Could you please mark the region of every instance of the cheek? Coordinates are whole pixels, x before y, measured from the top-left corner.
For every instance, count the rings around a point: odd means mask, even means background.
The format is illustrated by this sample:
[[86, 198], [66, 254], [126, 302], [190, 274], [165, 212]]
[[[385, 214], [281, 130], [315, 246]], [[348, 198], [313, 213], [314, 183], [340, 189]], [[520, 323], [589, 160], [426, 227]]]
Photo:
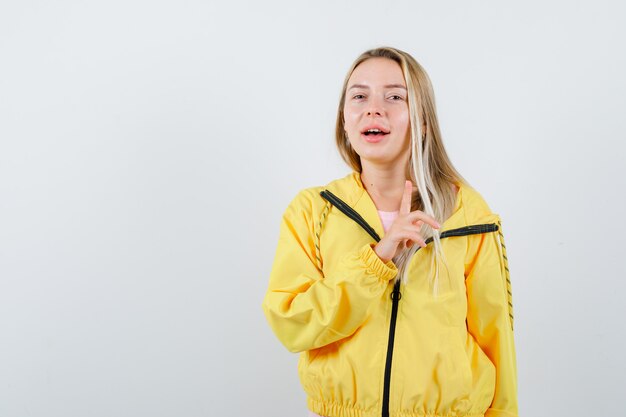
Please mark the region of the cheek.
[[345, 107], [344, 108], [344, 117], [346, 128], [347, 129], [355, 128], [354, 127], [357, 122], [358, 118], [358, 114], [347, 106]]
[[397, 114], [395, 120], [396, 120], [396, 124], [398, 127], [403, 133], [408, 132], [410, 124], [410, 120], [408, 110], [404, 111], [402, 111]]

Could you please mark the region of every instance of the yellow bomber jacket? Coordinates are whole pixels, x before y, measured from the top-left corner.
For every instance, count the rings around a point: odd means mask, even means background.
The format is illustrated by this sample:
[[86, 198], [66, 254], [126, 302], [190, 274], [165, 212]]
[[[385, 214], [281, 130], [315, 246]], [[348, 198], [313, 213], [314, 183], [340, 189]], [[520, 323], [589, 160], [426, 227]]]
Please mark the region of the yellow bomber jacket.
[[358, 171], [323, 186], [307, 188], [297, 194], [283, 214], [275, 257], [262, 307], [272, 330], [290, 352], [299, 352], [298, 373], [307, 397], [308, 408], [323, 417], [433, 417], [441, 416], [496, 417], [518, 417], [516, 356], [514, 345], [512, 292], [500, 218], [492, 212], [479, 193], [465, 184], [460, 184], [454, 213], [439, 228], [447, 266], [439, 265], [439, 295], [434, 297], [430, 283], [432, 239], [410, 259], [408, 284], [393, 283], [398, 271], [392, 261], [384, 263], [373, 250], [377, 240], [385, 234], [373, 201], [363, 186]]

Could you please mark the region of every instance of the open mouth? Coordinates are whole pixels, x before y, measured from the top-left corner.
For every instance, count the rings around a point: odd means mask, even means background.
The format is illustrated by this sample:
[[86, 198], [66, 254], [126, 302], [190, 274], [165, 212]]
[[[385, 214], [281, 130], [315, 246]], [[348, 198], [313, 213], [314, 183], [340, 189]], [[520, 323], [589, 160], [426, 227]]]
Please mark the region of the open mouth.
[[366, 136], [373, 137], [381, 137], [385, 135], [389, 134], [389, 132], [385, 130], [378, 128], [370, 128], [363, 131], [362, 134]]

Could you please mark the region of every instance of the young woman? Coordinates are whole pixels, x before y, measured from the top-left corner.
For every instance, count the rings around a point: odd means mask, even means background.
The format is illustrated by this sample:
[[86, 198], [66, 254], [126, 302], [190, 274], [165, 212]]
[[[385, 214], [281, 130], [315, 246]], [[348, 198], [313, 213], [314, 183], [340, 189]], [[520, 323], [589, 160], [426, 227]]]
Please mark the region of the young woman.
[[516, 363], [513, 329], [512, 293], [500, 219], [454, 168], [444, 148], [438, 124], [432, 87], [425, 71], [408, 53], [389, 47], [370, 50], [358, 57], [345, 78], [337, 115], [336, 140], [340, 153], [353, 172], [322, 187], [305, 188], [294, 197], [283, 214], [278, 244], [263, 307], [267, 320], [280, 341], [292, 352], [301, 352], [298, 370], [311, 415], [329, 417], [414, 417], [423, 416], [514, 417], [518, 416]]

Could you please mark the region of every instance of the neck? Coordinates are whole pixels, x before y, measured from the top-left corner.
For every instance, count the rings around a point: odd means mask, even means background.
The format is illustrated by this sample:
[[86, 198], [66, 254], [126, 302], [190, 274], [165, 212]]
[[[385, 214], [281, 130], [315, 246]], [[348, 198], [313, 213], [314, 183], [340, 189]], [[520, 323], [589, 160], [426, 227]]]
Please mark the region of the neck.
[[406, 179], [406, 173], [404, 168], [404, 164], [395, 164], [391, 166], [382, 167], [368, 163], [362, 160], [362, 171], [360, 175], [363, 184], [378, 210], [387, 211], [394, 211], [398, 210], [402, 199]]

